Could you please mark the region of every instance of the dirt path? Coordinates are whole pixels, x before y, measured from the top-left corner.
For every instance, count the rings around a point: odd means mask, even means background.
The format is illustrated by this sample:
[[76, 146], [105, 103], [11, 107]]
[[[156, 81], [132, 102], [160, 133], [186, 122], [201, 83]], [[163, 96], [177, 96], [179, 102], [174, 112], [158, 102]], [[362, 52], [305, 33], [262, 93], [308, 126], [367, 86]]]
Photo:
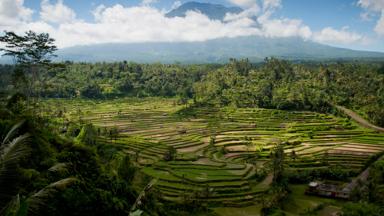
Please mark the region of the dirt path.
[[[364, 182], [368, 179], [369, 175], [370, 166], [367, 168], [355, 178], [344, 188], [344, 190], [351, 191], [356, 187], [358, 186], [359, 182]], [[375, 161], [384, 160], [384, 155], [378, 159]]]
[[382, 128], [372, 124], [362, 117], [356, 113], [351, 110], [341, 106], [335, 105], [334, 105], [335, 107], [343, 112], [347, 115], [351, 117], [353, 119], [358, 123], [364, 127], [368, 128], [384, 133], [384, 128]]
[[[353, 111], [344, 107], [336, 105], [333, 106], [335, 107], [343, 112], [347, 115], [349, 116], [358, 123], [364, 127], [368, 128], [384, 133], [384, 128], [382, 128], [372, 124], [362, 117]], [[354, 179], [343, 189], [345, 190], [352, 191], [354, 188], [358, 186], [359, 181], [364, 182], [366, 181], [369, 176], [369, 173], [370, 167], [368, 167]], [[384, 156], [382, 156], [377, 160], [383, 160]]]
[[358, 186], [360, 180], [360, 182], [365, 182], [367, 179], [369, 175], [369, 166], [368, 168], [363, 171], [363, 172], [359, 174], [359, 176], [355, 178], [347, 185], [346, 184], [345, 188], [342, 190], [351, 191]]

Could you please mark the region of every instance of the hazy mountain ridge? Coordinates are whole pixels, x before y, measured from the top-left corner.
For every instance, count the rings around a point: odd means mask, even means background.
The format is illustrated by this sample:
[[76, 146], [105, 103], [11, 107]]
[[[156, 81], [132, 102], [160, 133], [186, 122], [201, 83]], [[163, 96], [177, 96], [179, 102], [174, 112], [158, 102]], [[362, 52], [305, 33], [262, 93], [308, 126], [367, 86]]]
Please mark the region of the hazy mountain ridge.
[[222, 63], [227, 62], [229, 58], [248, 58], [253, 62], [261, 61], [266, 57], [277, 57], [294, 60], [317, 60], [340, 59], [379, 58], [384, 58], [384, 53], [375, 52], [359, 51], [333, 47], [309, 41], [305, 41], [299, 38], [269, 38], [252, 36], [247, 37], [223, 38], [199, 42], [158, 42], [136, 43], [119, 43], [103, 44], [84, 46], [79, 46], [62, 49], [58, 51], [58, 60], [85, 61], [89, 62], [104, 61], [120, 61], [125, 60], [148, 63], [155, 62], [172, 63], [176, 62], [187, 63]]

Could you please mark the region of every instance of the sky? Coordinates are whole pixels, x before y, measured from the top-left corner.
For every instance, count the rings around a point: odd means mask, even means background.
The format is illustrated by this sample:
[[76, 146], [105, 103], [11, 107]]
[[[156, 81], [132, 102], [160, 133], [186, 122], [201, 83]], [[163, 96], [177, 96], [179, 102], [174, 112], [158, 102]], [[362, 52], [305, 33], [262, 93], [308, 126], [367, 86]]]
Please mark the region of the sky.
[[0, 0], [0, 31], [14, 31], [20, 34], [28, 30], [48, 33], [53, 37], [60, 48], [65, 47], [103, 43], [124, 42], [130, 43], [139, 42], [160, 42], [203, 41], [217, 38], [255, 35], [263, 37], [277, 38], [282, 37], [299, 37], [303, 39], [334, 46], [353, 49], [377, 51], [384, 52], [384, 0], [208, 0], [196, 0], [201, 2], [221, 4], [228, 7], [233, 6], [241, 7], [245, 10], [240, 14], [227, 14], [224, 20], [212, 20], [198, 11], [189, 11], [185, 17], [167, 18], [165, 14], [189, 0], [174, 1], [170, 0]]

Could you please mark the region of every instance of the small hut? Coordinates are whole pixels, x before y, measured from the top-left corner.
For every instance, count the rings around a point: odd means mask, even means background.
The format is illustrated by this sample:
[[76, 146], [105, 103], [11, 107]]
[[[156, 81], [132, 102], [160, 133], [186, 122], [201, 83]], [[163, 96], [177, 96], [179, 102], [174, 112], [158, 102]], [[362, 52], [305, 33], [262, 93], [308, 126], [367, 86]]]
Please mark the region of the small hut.
[[308, 188], [305, 192], [305, 193], [310, 195], [314, 195], [332, 198], [349, 199], [351, 191], [347, 190], [339, 184], [331, 182], [324, 182], [314, 181], [309, 183]]

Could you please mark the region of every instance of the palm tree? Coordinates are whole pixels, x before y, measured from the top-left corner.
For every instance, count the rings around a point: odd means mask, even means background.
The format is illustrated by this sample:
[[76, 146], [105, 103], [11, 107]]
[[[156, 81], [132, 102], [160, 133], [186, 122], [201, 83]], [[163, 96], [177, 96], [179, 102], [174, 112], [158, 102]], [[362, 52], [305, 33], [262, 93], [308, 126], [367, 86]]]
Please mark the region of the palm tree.
[[129, 216], [139, 216], [144, 212], [136, 207], [138, 207], [142, 204], [142, 200], [146, 195], [152, 188], [157, 182], [159, 180], [156, 178], [157, 179], [152, 179], [141, 192], [137, 198], [134, 204], [132, 205]]
[[[77, 181], [77, 179], [70, 177], [71, 178], [66, 178], [50, 184], [42, 189], [26, 198], [19, 198], [17, 183], [20, 177], [18, 170], [18, 164], [21, 159], [29, 156], [30, 150], [28, 144], [30, 136], [28, 133], [23, 134], [16, 137], [17, 132], [24, 122], [24, 120], [14, 125], [1, 142], [0, 151], [0, 215], [8, 215], [6, 216], [21, 215], [27, 213], [30, 215], [39, 215], [39, 210], [46, 206], [47, 200], [53, 196], [57, 192], [64, 189], [71, 184]], [[66, 164], [59, 164], [48, 169], [51, 171], [61, 171], [66, 168]], [[23, 206], [28, 210], [26, 211], [22, 211]]]
[[[29, 149], [27, 145], [24, 145], [28, 142], [29, 134], [25, 134], [15, 137], [15, 135], [23, 122], [19, 122], [11, 128], [11, 129], [6, 135], [4, 139], [2, 140], [0, 148], [0, 206], [2, 207], [6, 206], [12, 200], [19, 199], [16, 197], [17, 193], [17, 188], [16, 183], [19, 177], [17, 167], [18, 163], [21, 159], [29, 154]], [[4, 209], [0, 209], [0, 213], [2, 213]]]

